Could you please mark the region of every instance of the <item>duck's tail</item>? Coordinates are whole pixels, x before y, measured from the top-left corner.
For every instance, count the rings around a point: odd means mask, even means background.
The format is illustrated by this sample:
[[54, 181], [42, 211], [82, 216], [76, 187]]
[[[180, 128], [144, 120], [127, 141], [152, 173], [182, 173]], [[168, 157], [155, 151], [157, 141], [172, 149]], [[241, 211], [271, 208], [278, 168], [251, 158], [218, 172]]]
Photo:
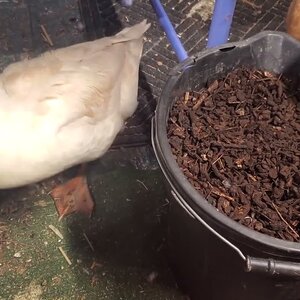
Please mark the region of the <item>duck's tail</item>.
[[149, 22], [148, 24], [146, 19], [141, 22], [133, 26], [125, 28], [121, 31], [115, 35], [115, 42], [125, 42], [127, 41], [139, 39], [143, 37], [144, 33], [148, 30], [151, 25]]

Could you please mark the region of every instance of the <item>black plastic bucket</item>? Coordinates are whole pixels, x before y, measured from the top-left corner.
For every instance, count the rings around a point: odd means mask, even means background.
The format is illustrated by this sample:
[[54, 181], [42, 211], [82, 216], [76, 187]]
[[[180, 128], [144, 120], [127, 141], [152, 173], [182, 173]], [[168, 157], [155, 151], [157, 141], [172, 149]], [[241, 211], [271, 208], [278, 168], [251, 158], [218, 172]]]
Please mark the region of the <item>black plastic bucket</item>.
[[179, 283], [193, 299], [254, 300], [280, 299], [285, 300], [300, 300], [300, 243], [294, 243], [276, 239], [249, 229], [232, 220], [219, 212], [212, 206], [193, 188], [179, 168], [173, 156], [168, 142], [166, 129], [168, 116], [176, 96], [182, 95], [186, 90], [198, 90], [209, 80], [215, 79], [239, 66], [250, 66], [273, 72], [287, 74], [300, 80], [300, 43], [283, 33], [266, 31], [241, 42], [227, 44], [220, 48], [208, 50], [195, 55], [173, 69], [161, 95], [152, 125], [152, 142], [158, 161], [165, 176], [171, 200], [169, 219], [169, 234], [168, 239], [171, 261]]

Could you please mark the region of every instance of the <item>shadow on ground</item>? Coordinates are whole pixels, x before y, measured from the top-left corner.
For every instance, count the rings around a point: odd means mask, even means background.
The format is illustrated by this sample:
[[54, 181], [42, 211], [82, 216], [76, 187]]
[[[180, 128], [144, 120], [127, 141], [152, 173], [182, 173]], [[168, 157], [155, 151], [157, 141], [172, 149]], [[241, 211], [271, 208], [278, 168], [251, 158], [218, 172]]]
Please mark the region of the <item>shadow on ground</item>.
[[[162, 176], [154, 161], [149, 160], [145, 149], [139, 153], [135, 150], [110, 151], [103, 159], [90, 165], [89, 174], [89, 185], [96, 201], [96, 211], [91, 220], [75, 215], [58, 222], [57, 215], [52, 201], [47, 194], [47, 186], [35, 186], [18, 190], [1, 192], [0, 214], [0, 275], [2, 279], [0, 283], [0, 299], [138, 299], [185, 299], [179, 292], [168, 268], [165, 253], [165, 225], [164, 218], [168, 205], [164, 195]], [[50, 229], [49, 224], [60, 231], [62, 238]], [[61, 252], [59, 246], [70, 260], [71, 266]]]

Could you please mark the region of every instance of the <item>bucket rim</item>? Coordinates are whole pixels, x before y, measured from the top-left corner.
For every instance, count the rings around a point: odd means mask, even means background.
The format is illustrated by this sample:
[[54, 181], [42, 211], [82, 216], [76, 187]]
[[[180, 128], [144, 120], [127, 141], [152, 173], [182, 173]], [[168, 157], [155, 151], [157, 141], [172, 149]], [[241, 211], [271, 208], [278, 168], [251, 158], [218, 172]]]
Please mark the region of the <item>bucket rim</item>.
[[[197, 215], [201, 213], [200, 217], [207, 221], [208, 220], [218, 226], [223, 226], [225, 230], [229, 231], [234, 234], [233, 240], [236, 240], [238, 236], [243, 237], [242, 243], [254, 248], [255, 244], [260, 245], [265, 247], [264, 252], [274, 253], [284, 255], [290, 257], [300, 253], [300, 243], [283, 240], [269, 236], [251, 229], [233, 220], [229, 217], [221, 213], [206, 200], [203, 195], [196, 191], [180, 169], [171, 151], [170, 143], [168, 142], [166, 124], [169, 113], [170, 106], [167, 102], [170, 95], [169, 91], [171, 91], [184, 70], [202, 58], [206, 57], [226, 48], [232, 48], [240, 46], [247, 46], [252, 43], [259, 40], [265, 39], [271, 36], [275, 36], [299, 44], [299, 42], [284, 32], [272, 31], [263, 31], [249, 38], [239, 42], [227, 43], [219, 47], [204, 50], [188, 58], [184, 61], [176, 66], [170, 71], [168, 79], [159, 98], [152, 124], [152, 133], [153, 137], [152, 144], [156, 155], [164, 174], [169, 182], [176, 183], [178, 187], [175, 192], [179, 193], [182, 192], [186, 194], [189, 199], [184, 199]], [[250, 239], [253, 243], [253, 245], [249, 244]]]

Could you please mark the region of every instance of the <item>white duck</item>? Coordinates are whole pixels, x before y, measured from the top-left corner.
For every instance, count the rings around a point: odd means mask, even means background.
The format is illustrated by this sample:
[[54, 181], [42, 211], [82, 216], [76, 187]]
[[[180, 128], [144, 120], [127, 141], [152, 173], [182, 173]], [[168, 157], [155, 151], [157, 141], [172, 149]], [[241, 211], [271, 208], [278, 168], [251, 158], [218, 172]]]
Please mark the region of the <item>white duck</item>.
[[[125, 120], [133, 114], [137, 106], [138, 71], [143, 47], [143, 35], [151, 25], [144, 21], [132, 27], [126, 28], [114, 36], [75, 45], [46, 53], [36, 58], [15, 63], [7, 67], [0, 76], [0, 188], [13, 188], [41, 181], [73, 166], [97, 159], [106, 152], [123, 126]], [[73, 212], [82, 212], [90, 215], [94, 207], [94, 203], [88, 189], [83, 169], [78, 176], [65, 184], [57, 187], [51, 192], [58, 212], [61, 218]]]

